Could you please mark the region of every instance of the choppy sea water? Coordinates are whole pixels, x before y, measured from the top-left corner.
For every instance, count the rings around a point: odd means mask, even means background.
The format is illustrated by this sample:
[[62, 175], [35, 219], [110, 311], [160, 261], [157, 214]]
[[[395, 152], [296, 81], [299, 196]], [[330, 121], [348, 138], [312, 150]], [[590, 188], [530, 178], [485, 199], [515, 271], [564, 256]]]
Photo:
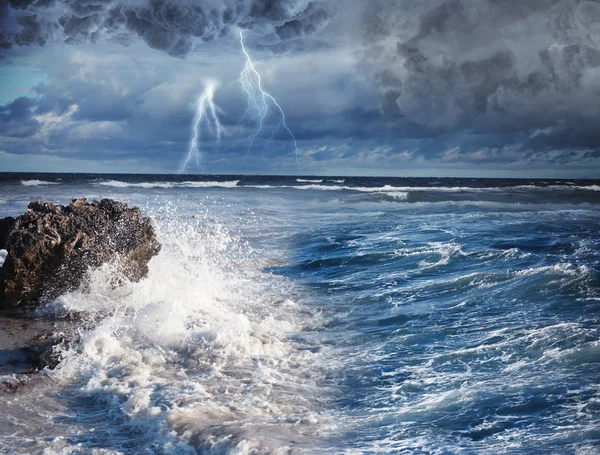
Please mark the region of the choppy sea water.
[[20, 215], [31, 200], [40, 199], [66, 204], [74, 197], [112, 198], [136, 205], [155, 220], [163, 249], [151, 262], [148, 278], [116, 289], [110, 288], [111, 266], [91, 272], [85, 286], [48, 304], [41, 312], [59, 315], [70, 310], [86, 310], [92, 317], [76, 334], [79, 342], [64, 348], [64, 362], [55, 370], [33, 378], [16, 394], [0, 394], [0, 454], [378, 454], [600, 454], [600, 181], [280, 177], [0, 174], [0, 216]]

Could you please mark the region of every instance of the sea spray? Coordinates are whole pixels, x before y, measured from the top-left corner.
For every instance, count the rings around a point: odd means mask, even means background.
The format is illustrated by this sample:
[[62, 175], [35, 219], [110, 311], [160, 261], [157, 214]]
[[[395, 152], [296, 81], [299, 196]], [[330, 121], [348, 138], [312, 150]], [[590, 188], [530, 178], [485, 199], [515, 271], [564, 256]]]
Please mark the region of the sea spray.
[[308, 314], [287, 298], [294, 292], [291, 284], [283, 278], [263, 273], [261, 259], [254, 254], [245, 242], [211, 219], [208, 212], [185, 218], [173, 204], [154, 213], [163, 250], [151, 263], [148, 279], [114, 288], [110, 284], [116, 271], [108, 265], [90, 273], [87, 287], [63, 296], [53, 304], [56, 311], [85, 311], [94, 323], [79, 332], [80, 343], [64, 351], [64, 361], [53, 374], [74, 384], [75, 393], [90, 400], [103, 403], [104, 417], [115, 424], [143, 432], [152, 443], [138, 447], [178, 448], [183, 453], [201, 450], [210, 453], [276, 453], [291, 445], [308, 447], [321, 419], [322, 391], [318, 383], [323, 373], [322, 356], [314, 346], [294, 340], [295, 334], [319, 324], [317, 316]]

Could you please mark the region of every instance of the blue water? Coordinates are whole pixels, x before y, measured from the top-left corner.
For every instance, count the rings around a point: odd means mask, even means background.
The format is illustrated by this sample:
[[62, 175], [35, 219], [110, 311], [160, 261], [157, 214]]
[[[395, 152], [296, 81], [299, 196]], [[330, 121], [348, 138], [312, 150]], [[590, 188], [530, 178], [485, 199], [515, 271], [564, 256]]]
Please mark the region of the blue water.
[[18, 396], [0, 396], [11, 423], [0, 423], [0, 453], [159, 453], [280, 453], [533, 454], [600, 454], [600, 181], [299, 177], [30, 175], [0, 174], [0, 216], [19, 215], [34, 198], [66, 203], [73, 197], [114, 198], [136, 205], [155, 220], [164, 251], [152, 262], [148, 279], [116, 291], [102, 285], [110, 269], [91, 273], [88, 286], [48, 304], [48, 310], [85, 309], [98, 315], [59, 369], [32, 383]]

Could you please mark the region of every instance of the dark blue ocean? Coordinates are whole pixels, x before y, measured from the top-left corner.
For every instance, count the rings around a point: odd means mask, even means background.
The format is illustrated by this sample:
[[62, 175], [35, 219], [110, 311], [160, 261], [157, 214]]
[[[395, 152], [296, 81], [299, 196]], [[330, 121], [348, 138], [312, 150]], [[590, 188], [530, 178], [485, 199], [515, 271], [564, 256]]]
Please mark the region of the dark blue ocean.
[[13, 454], [529, 454], [600, 454], [600, 181], [488, 179], [150, 175], [0, 174], [0, 217], [22, 214], [32, 199], [67, 204], [73, 197], [114, 198], [137, 206], [156, 223], [162, 248], [145, 280], [115, 288], [110, 283], [117, 272], [110, 264], [89, 272], [85, 285], [38, 310], [44, 315], [83, 310], [92, 316], [76, 333], [77, 342], [64, 347], [64, 360], [58, 368], [33, 378], [16, 394], [0, 394], [0, 453]]

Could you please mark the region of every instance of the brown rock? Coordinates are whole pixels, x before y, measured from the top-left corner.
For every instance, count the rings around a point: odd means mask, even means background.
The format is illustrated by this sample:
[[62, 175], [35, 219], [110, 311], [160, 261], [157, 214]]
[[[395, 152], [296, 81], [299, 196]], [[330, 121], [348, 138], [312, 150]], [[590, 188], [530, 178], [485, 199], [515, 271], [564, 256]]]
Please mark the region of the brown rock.
[[160, 248], [151, 219], [142, 217], [137, 207], [128, 208], [126, 204], [107, 199], [89, 204], [86, 199], [76, 199], [68, 207], [37, 201], [30, 204], [26, 213], [11, 221], [7, 219], [0, 220], [0, 246], [2, 237], [2, 226], [7, 226], [5, 246], [8, 255], [0, 272], [0, 308], [38, 304], [56, 297], [79, 286], [88, 269], [97, 267], [107, 262], [116, 261], [126, 279], [137, 281], [147, 275], [148, 261], [159, 252]]

